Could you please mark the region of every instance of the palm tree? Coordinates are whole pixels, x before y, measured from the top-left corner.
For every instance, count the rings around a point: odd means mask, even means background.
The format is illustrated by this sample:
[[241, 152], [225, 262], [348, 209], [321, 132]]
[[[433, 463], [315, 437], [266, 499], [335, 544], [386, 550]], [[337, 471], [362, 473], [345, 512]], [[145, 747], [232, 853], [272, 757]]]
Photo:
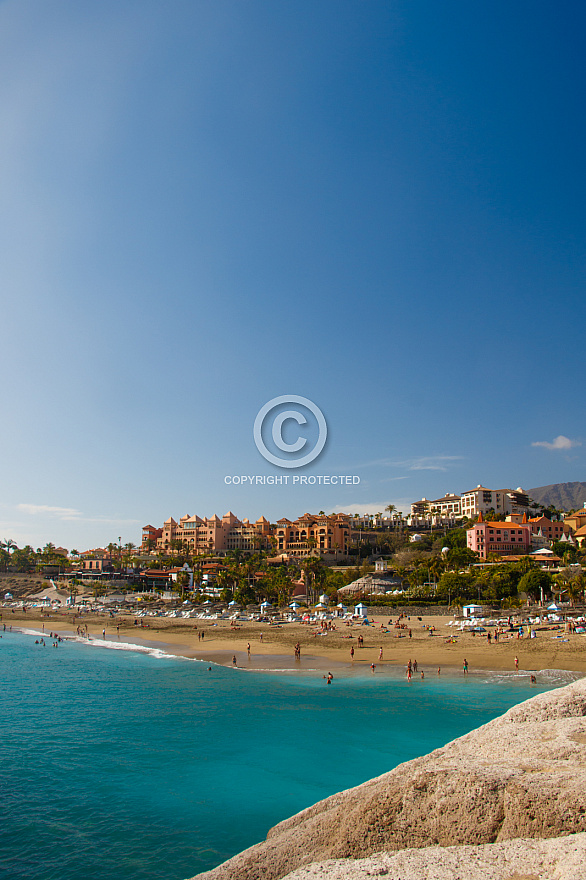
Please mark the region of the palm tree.
[[307, 557], [300, 562], [304, 573], [308, 595], [308, 596], [312, 602], [315, 598], [315, 582], [323, 572], [323, 562], [321, 557]]
[[6, 541], [0, 543], [0, 547], [6, 550], [6, 551], [10, 557], [11, 551], [18, 549], [16, 542], [11, 539], [7, 539]]
[[572, 607], [578, 600], [584, 600], [584, 593], [586, 585], [586, 579], [584, 574], [582, 571], [579, 575], [571, 580], [568, 585], [568, 591]]

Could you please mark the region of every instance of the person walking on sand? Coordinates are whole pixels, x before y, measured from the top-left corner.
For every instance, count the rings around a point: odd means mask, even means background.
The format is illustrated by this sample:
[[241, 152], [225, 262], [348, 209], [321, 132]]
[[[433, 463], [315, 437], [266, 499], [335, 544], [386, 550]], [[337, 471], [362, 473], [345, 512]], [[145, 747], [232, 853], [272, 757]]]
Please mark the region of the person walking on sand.
[[235, 666], [237, 665], [237, 662], [235, 654], [232, 659], [232, 665]]
[[352, 661], [354, 657], [354, 646], [351, 646], [350, 654], [351, 656]]
[[383, 648], [381, 645], [379, 652], [379, 661], [382, 661], [383, 657]]
[[466, 658], [464, 658], [463, 663], [463, 671], [464, 675], [467, 675], [468, 673], [468, 662]]
[[251, 650], [251, 646], [249, 641], [247, 644], [247, 652], [249, 658], [250, 656]]

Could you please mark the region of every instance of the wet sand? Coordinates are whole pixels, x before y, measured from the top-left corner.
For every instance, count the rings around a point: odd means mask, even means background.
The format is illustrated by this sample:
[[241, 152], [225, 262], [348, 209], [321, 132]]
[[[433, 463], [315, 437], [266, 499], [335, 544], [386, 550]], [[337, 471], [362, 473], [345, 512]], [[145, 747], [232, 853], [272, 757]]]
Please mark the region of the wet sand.
[[[445, 625], [449, 618], [431, 616], [405, 621], [412, 632], [387, 627], [389, 618], [376, 615], [369, 626], [338, 622], [336, 630], [321, 636], [316, 625], [286, 624], [279, 627], [245, 620], [234, 628], [229, 620], [210, 621], [206, 620], [165, 618], [142, 618], [143, 626], [134, 626], [134, 617], [125, 615], [112, 618], [104, 615], [84, 614], [80, 618], [68, 610], [46, 614], [36, 611], [10, 613], [10, 609], [3, 609], [3, 624], [26, 628], [59, 632], [62, 636], [75, 634], [77, 625], [88, 625], [91, 638], [101, 640], [104, 627], [107, 639], [157, 647], [172, 654], [231, 666], [234, 655], [239, 667], [262, 669], [326, 669], [329, 665], [368, 670], [373, 662], [377, 666], [406, 666], [408, 660], [417, 660], [419, 671], [437, 674], [437, 667], [462, 669], [464, 657], [470, 670], [515, 670], [514, 657], [518, 657], [520, 670], [560, 669], [586, 673], [586, 635], [567, 634], [552, 624], [534, 627], [538, 636], [534, 639], [517, 639], [516, 634], [499, 637], [499, 643], [489, 644], [485, 635], [459, 634], [451, 641], [453, 627]], [[301, 662], [294, 660], [294, 644], [301, 644]], [[435, 635], [430, 635], [423, 625], [436, 627]], [[359, 634], [364, 638], [364, 648], [357, 645]], [[252, 647], [248, 658], [247, 642]], [[379, 659], [381, 646], [384, 659]]]

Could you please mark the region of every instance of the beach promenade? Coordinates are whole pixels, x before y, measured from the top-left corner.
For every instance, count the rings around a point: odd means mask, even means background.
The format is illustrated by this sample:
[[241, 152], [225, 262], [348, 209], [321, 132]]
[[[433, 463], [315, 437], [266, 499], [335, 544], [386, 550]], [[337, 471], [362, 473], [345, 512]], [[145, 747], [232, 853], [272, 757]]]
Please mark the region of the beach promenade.
[[[252, 621], [241, 621], [152, 617], [137, 618], [127, 614], [115, 616], [85, 613], [81, 616], [69, 610], [46, 612], [38, 608], [26, 611], [3, 609], [3, 624], [57, 632], [63, 635], [76, 634], [78, 627], [87, 627], [91, 639], [102, 639], [105, 628], [106, 639], [150, 645], [174, 654], [232, 666], [234, 656], [237, 666], [254, 669], [319, 667], [333, 665], [370, 671], [373, 663], [375, 673], [388, 666], [406, 667], [409, 660], [417, 662], [417, 675], [438, 675], [438, 669], [462, 670], [466, 658], [469, 671], [482, 670], [516, 671], [516, 657], [519, 672], [558, 669], [586, 673], [586, 636], [567, 632], [553, 623], [534, 626], [536, 637], [518, 639], [515, 633], [507, 633], [488, 643], [487, 634], [460, 632], [447, 625], [449, 617], [424, 616], [401, 620], [405, 629], [396, 629], [397, 613], [385, 615], [375, 614], [370, 626], [357, 623], [336, 622], [336, 629], [322, 634], [315, 624], [290, 623], [278, 626]], [[301, 655], [298, 661], [294, 656], [296, 643], [300, 645]]]

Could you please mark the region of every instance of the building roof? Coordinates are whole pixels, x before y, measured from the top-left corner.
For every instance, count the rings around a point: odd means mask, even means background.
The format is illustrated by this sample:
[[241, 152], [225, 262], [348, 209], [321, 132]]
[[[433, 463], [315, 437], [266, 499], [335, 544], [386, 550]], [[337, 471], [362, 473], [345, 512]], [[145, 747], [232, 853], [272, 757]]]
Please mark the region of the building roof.
[[[526, 523], [520, 524], [518, 523], [498, 521], [485, 521], [480, 512], [477, 523], [478, 524], [482, 523], [490, 528], [503, 529], [501, 530], [513, 531], [521, 529], [525, 526], [525, 531], [528, 531]], [[469, 530], [472, 530], [476, 527], [474, 526]]]

